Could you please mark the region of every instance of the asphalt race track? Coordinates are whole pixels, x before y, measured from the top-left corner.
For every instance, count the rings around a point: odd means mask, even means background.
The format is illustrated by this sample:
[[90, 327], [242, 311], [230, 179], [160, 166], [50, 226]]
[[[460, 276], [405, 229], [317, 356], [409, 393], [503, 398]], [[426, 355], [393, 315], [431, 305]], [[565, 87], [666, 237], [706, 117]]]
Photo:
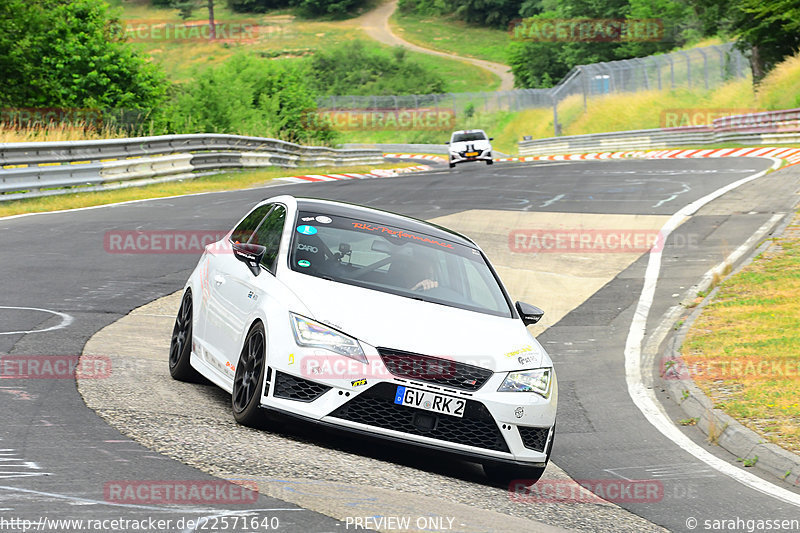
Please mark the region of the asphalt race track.
[[[473, 164], [392, 178], [280, 185], [259, 189], [154, 200], [77, 211], [0, 219], [2, 295], [0, 299], [0, 354], [32, 356], [80, 355], [89, 337], [137, 308], [180, 289], [197, 261], [197, 254], [116, 254], [107, 252], [103, 236], [111, 230], [228, 230], [257, 200], [284, 193], [335, 199], [377, 207], [425, 219], [454, 215], [469, 210], [667, 216], [718, 188], [768, 168], [773, 162], [756, 158], [725, 159], [597, 161]], [[632, 401], [626, 385], [623, 350], [643, 283], [648, 254], [643, 255], [538, 337], [555, 361], [560, 387], [558, 431], [551, 459], [576, 480], [659, 480], [664, 494], [648, 501], [619, 502], [626, 510], [670, 531], [703, 531], [703, 520], [800, 519], [800, 508], [746, 486], [713, 469], [662, 435], [648, 422]], [[203, 530], [186, 524], [185, 520], [230, 515], [231, 506], [127, 504], [108, 501], [109, 482], [129, 480], [213, 480], [211, 475], [154, 452], [113, 429], [84, 404], [72, 379], [0, 379], [0, 400], [4, 413], [0, 434], [0, 516], [30, 519], [172, 519], [170, 530]], [[663, 315], [689, 287], [776, 214], [790, 212], [797, 198], [799, 171], [789, 169], [757, 179], [709, 203], [676, 230], [666, 244], [661, 271], [646, 331], [654, 331]], [[324, 514], [263, 495], [249, 503], [235, 506], [236, 516], [276, 517], [282, 531], [346, 531], [347, 525]], [[457, 461], [440, 462], [351, 447], [348, 452], [379, 459], [390, 467], [396, 462], [439, 477], [483, 483], [473, 467]], [[573, 504], [575, 511], [560, 513], [557, 526], [588, 531], [616, 531], [622, 528], [593, 513], [593, 505]], [[691, 439], [730, 464], [737, 465], [736, 458], [711, 445], [695, 427], [680, 428]], [[327, 445], [313, 431], [288, 436], [321, 447]], [[662, 402], [674, 421], [684, 417], [672, 403]], [[326, 475], [333, 481], [353, 473], [332, 468]], [[547, 311], [549, 301], [531, 301]], [[236, 451], [221, 449], [211, 453], [226, 454]]]

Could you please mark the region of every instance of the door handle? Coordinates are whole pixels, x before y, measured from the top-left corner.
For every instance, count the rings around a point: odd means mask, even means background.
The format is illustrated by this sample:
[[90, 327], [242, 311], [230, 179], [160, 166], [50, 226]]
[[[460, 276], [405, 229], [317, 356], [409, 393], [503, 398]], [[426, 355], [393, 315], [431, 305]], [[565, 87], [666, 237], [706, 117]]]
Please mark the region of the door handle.
[[224, 276], [218, 274], [214, 276], [214, 281], [217, 286], [221, 285], [225, 283], [225, 279]]

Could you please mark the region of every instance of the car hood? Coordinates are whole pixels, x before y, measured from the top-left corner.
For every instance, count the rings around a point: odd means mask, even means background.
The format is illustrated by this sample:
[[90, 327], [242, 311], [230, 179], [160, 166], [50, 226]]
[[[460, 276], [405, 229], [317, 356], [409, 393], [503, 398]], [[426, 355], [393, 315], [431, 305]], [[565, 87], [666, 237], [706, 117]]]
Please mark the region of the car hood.
[[479, 140], [477, 141], [471, 141], [457, 142], [451, 143], [450, 147], [451, 151], [459, 152], [464, 151], [468, 149], [468, 145], [477, 150], [488, 150], [491, 146], [489, 140]]
[[519, 319], [499, 317], [417, 300], [295, 273], [295, 283], [287, 284], [306, 307], [312, 319], [325, 323], [374, 347], [383, 347], [421, 354], [450, 358], [490, 369], [495, 372], [553, 365], [544, 349], [530, 334]]

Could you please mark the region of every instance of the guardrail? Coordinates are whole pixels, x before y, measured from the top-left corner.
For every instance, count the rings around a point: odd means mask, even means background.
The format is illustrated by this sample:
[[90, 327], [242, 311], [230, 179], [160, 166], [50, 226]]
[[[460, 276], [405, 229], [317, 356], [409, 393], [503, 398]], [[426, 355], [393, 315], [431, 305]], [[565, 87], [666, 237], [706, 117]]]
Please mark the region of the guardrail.
[[790, 109], [724, 117], [714, 120], [710, 126], [698, 126], [641, 130], [558, 137], [522, 141], [518, 142], [519, 154], [523, 156], [598, 151], [677, 148], [698, 145], [731, 142], [745, 144], [766, 145], [788, 143], [800, 143], [800, 109]]
[[75, 192], [143, 185], [155, 182], [191, 178], [227, 170], [278, 166], [283, 168], [377, 164], [382, 163], [382, 152], [374, 149], [339, 149], [304, 146], [273, 139], [219, 134], [188, 134], [105, 140], [0, 144], [0, 201]]

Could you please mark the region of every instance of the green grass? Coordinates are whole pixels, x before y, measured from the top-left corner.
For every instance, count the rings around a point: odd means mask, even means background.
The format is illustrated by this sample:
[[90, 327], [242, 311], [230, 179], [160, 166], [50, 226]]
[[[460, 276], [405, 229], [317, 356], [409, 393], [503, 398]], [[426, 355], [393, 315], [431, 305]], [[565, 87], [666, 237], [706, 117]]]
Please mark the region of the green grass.
[[207, 192], [233, 190], [264, 186], [276, 178], [309, 174], [365, 173], [372, 169], [403, 168], [417, 165], [419, 163], [385, 163], [378, 165], [343, 167], [273, 168], [235, 172], [230, 172], [198, 178], [143, 186], [96, 192], [80, 192], [46, 197], [25, 199], [10, 201], [0, 201], [0, 218], [24, 213], [53, 211], [86, 207], [136, 200]]
[[739, 273], [722, 282], [716, 295], [692, 326], [682, 348], [682, 354], [697, 383], [718, 407], [773, 442], [796, 452], [800, 452], [800, 300], [796, 297], [800, 290], [800, 214], [782, 236], [774, 239], [769, 248]]
[[393, 32], [404, 39], [412, 43], [423, 47], [453, 54], [487, 60], [502, 64], [507, 64], [506, 48], [510, 41], [510, 37], [507, 31], [476, 26], [448, 17], [423, 16], [415, 14], [406, 14], [396, 11], [390, 20]]
[[[328, 20], [305, 20], [284, 9], [264, 14], [232, 13], [224, 3], [215, 8], [215, 19], [221, 28], [229, 28], [228, 39], [214, 42], [202, 39], [189, 39], [187, 31], [186, 37], [174, 38], [175, 31], [168, 35], [163, 24], [180, 25], [184, 24], [177, 10], [155, 8], [146, 3], [121, 2], [117, 0], [114, 4], [122, 9], [121, 25], [129, 30], [129, 40], [135, 48], [148, 55], [162, 67], [171, 81], [182, 82], [190, 80], [196, 71], [221, 64], [238, 52], [243, 51], [274, 60], [290, 60], [306, 56], [330, 46], [357, 39], [365, 40], [375, 47], [390, 48], [371, 41], [353, 20], [332, 21]], [[408, 56], [431, 70], [439, 72], [446, 81], [446, 92], [485, 91], [496, 90], [500, 82], [496, 76], [476, 66], [459, 61], [409, 51]], [[207, 20], [207, 9], [195, 9], [188, 22], [198, 23]]]

